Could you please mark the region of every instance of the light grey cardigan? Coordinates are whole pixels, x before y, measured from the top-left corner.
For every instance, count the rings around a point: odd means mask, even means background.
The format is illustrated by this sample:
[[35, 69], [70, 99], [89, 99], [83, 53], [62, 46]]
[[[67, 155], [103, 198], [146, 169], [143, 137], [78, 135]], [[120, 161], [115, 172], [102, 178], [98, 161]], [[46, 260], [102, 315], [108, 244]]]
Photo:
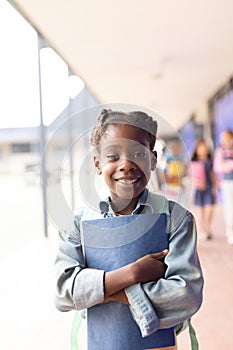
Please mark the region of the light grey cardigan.
[[[169, 241], [168, 253], [165, 259], [166, 269], [165, 276], [156, 282], [140, 283], [127, 287], [125, 291], [130, 305], [130, 310], [144, 337], [154, 332], [159, 328], [168, 328], [179, 324], [187, 320], [198, 311], [202, 302], [203, 278], [202, 272], [196, 248], [196, 227], [194, 217], [190, 212], [174, 202], [170, 202], [164, 197], [150, 192], [146, 189], [143, 193], [133, 214], [137, 211], [139, 207], [144, 206], [141, 214], [162, 212], [168, 215], [168, 224], [167, 229]], [[60, 233], [60, 244], [55, 263], [55, 274], [56, 284], [55, 303], [57, 308], [62, 311], [77, 310], [85, 309], [102, 302], [104, 298], [104, 286], [103, 282], [104, 272], [100, 270], [86, 269], [82, 251], [80, 232], [80, 220], [94, 219], [104, 217], [100, 213], [90, 209], [81, 208], [75, 215], [73, 232], [68, 233], [64, 232]], [[110, 210], [107, 216], [116, 215]]]

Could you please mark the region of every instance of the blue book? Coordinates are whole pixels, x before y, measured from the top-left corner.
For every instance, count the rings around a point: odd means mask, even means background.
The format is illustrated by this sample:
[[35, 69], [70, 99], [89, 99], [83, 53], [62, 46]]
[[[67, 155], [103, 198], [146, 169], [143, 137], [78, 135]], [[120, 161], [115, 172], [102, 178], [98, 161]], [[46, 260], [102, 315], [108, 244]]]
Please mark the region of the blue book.
[[[82, 221], [81, 227], [82, 241], [87, 267], [102, 269], [107, 272], [121, 267], [134, 261], [147, 254], [161, 251], [168, 248], [168, 239], [166, 231], [166, 227], [167, 221], [166, 214], [144, 214], [142, 215], [132, 215], [101, 219]], [[88, 309], [87, 318], [88, 350], [140, 350], [166, 347], [175, 345], [174, 332], [174, 328], [164, 329], [159, 330], [148, 336], [143, 338], [139, 328], [132, 316], [128, 306], [117, 302], [110, 302], [105, 304], [97, 305]]]

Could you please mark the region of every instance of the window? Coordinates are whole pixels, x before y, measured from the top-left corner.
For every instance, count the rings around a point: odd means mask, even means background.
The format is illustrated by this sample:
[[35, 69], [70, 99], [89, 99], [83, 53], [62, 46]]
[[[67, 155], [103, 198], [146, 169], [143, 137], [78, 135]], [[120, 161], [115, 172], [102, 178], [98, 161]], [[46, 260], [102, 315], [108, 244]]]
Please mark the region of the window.
[[39, 150], [39, 144], [35, 143], [14, 143], [11, 145], [11, 149], [12, 153], [25, 153], [38, 152]]

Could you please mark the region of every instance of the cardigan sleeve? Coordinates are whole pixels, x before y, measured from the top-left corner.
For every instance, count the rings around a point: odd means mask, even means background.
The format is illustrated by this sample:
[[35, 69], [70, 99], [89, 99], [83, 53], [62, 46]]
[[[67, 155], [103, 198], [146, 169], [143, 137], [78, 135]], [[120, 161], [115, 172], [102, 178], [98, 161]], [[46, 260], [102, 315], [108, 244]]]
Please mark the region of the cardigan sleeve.
[[196, 249], [196, 227], [193, 215], [177, 204], [175, 204], [173, 212], [170, 216], [169, 251], [165, 259], [165, 263], [167, 266], [165, 276], [158, 281], [134, 285], [126, 288], [126, 293], [130, 303], [131, 312], [141, 331], [144, 336], [151, 334], [159, 328], [168, 328], [176, 325], [188, 319], [197, 312], [201, 305], [202, 301], [203, 278], [200, 264]]
[[104, 271], [95, 269], [88, 269], [86, 268], [82, 250], [80, 235], [80, 222], [83, 211], [79, 211], [75, 217], [74, 228], [70, 233], [62, 232], [59, 235], [59, 249], [55, 261], [54, 268], [55, 290], [55, 306], [61, 311], [67, 311], [75, 309], [80, 310], [87, 308], [100, 303], [104, 300], [104, 289], [103, 287]]

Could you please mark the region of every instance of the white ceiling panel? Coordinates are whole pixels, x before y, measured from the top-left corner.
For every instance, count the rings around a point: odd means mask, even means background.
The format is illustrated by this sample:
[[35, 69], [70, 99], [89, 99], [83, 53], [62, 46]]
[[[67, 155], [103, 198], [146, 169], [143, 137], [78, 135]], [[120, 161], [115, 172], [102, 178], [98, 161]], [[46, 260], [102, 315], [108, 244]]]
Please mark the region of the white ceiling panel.
[[180, 0], [121, 0], [117, 1], [107, 0], [11, 0], [24, 15], [69, 65], [75, 74], [79, 75], [97, 98], [103, 103], [109, 103], [116, 102], [133, 104], [152, 109], [168, 119], [171, 124], [178, 128], [183, 124], [198, 107], [202, 104], [232, 76], [233, 70], [233, 0], [198, 0], [194, 1]]

